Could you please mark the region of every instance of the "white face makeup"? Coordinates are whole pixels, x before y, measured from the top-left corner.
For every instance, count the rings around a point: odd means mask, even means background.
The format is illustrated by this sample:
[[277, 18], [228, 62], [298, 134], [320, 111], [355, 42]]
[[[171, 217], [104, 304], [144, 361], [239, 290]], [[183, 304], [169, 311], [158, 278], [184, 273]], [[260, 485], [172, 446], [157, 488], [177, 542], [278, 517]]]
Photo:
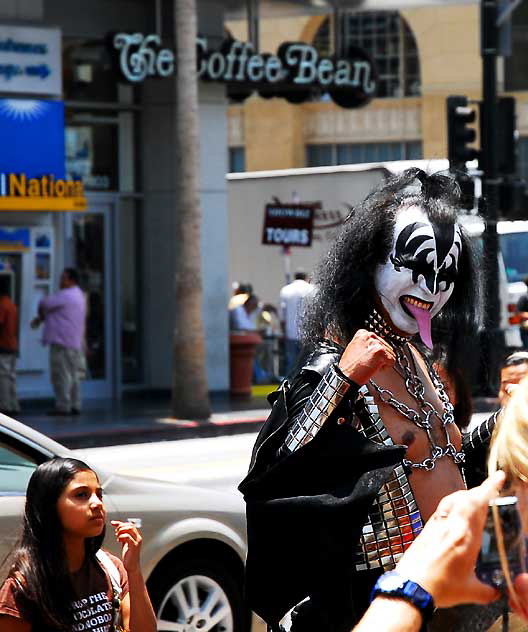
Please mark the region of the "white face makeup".
[[462, 246], [460, 229], [457, 224], [433, 225], [420, 207], [413, 206], [398, 212], [396, 219], [392, 250], [386, 263], [378, 266], [375, 273], [375, 286], [383, 306], [387, 312], [393, 325], [398, 329], [408, 334], [416, 334], [419, 330], [423, 343], [432, 348], [431, 331], [431, 319], [438, 314], [452, 294], [458, 267], [458, 261]]

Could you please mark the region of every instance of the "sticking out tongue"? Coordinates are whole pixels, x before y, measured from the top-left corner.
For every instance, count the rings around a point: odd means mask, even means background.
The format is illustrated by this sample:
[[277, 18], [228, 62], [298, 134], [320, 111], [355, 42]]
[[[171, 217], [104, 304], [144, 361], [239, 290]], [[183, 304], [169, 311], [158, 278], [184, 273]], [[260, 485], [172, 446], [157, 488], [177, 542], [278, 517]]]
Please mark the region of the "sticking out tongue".
[[406, 303], [406, 307], [418, 323], [419, 331], [420, 336], [423, 342], [429, 349], [433, 348], [431, 333], [431, 316], [430, 311], [408, 303]]

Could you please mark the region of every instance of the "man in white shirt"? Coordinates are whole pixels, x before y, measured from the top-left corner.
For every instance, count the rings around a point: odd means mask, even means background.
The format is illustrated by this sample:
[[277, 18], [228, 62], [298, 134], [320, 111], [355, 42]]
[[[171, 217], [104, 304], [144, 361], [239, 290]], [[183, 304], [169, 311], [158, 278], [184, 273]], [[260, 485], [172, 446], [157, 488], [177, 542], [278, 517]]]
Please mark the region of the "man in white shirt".
[[299, 316], [302, 310], [302, 304], [305, 297], [313, 291], [314, 286], [307, 282], [307, 274], [300, 270], [295, 273], [295, 280], [283, 287], [280, 292], [280, 317], [284, 338], [285, 364], [284, 371], [286, 375], [290, 372], [300, 351], [300, 337], [298, 324]]

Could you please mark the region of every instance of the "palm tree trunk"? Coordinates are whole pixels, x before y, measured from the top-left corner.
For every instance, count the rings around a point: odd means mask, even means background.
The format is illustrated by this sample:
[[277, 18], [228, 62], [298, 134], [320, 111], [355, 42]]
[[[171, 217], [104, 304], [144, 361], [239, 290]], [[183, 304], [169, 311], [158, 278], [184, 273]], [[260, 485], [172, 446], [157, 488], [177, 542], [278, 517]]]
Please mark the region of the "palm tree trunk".
[[203, 419], [210, 417], [210, 407], [206, 371], [204, 331], [202, 317], [201, 247], [200, 243], [201, 213], [198, 190], [199, 158], [199, 122], [196, 59], [197, 9], [195, 0], [174, 0], [177, 74], [176, 99], [176, 128], [177, 168], [176, 232], [174, 246], [175, 258], [175, 320], [173, 334], [172, 396], [171, 411], [174, 418]]

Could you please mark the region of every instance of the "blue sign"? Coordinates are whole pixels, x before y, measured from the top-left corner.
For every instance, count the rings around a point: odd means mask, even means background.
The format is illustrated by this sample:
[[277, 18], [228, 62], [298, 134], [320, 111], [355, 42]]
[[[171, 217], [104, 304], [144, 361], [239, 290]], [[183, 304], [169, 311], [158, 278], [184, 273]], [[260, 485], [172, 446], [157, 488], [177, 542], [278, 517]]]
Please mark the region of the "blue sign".
[[30, 232], [29, 228], [12, 228], [0, 227], [0, 251], [3, 251], [11, 249], [20, 251], [29, 250], [30, 246]]
[[8, 25], [0, 24], [0, 91], [9, 93], [51, 95], [60, 96], [62, 92], [61, 51], [61, 31], [57, 28], [46, 28]]
[[65, 178], [64, 102], [27, 99], [0, 99], [0, 173], [26, 174], [27, 178], [38, 178], [45, 175], [52, 175], [56, 178]]

